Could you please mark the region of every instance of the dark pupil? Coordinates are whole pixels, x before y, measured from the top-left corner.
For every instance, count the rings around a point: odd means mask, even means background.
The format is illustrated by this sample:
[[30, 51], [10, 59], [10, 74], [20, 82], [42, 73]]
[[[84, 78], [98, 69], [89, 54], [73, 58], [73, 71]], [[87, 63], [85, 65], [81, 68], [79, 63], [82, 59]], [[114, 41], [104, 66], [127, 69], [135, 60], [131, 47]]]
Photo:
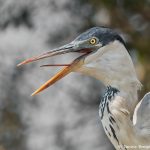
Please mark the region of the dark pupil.
[[91, 42], [92, 44], [95, 43], [95, 39], [92, 39]]

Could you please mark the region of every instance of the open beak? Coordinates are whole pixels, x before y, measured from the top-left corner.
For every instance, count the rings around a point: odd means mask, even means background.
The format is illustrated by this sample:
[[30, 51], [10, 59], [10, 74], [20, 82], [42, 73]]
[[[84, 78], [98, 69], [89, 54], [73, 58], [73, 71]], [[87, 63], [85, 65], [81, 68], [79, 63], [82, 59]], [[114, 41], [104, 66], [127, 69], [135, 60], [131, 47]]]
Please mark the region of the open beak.
[[76, 52], [83, 53], [83, 55], [82, 55], [73, 61], [72, 63], [68, 64], [54, 64], [44, 65], [41, 67], [50, 66], [65, 66], [64, 68], [55, 75], [49, 80], [45, 83], [33, 93], [32, 94], [31, 96], [35, 95], [47, 88], [65, 76], [71, 72], [75, 71], [78, 68], [83, 65], [85, 56], [89, 54], [91, 51], [91, 49], [89, 49], [85, 48], [87, 49], [76, 48], [78, 47], [71, 43], [68, 44], [63, 46], [56, 49], [54, 49], [51, 51], [50, 51], [38, 56], [30, 58], [18, 64], [17, 66], [19, 66], [33, 62], [41, 59], [57, 55], [59, 55], [72, 52]]

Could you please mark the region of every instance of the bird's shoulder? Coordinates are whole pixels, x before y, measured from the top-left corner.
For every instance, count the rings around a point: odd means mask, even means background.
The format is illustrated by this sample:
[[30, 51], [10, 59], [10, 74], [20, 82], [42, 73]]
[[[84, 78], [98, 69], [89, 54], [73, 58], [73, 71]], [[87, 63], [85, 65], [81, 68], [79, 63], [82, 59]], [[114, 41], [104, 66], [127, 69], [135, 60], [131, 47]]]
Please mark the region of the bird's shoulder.
[[139, 131], [139, 133], [143, 135], [147, 135], [150, 136], [150, 92], [146, 94], [145, 95], [142, 99], [137, 105], [134, 112], [133, 119], [133, 123], [138, 131]]

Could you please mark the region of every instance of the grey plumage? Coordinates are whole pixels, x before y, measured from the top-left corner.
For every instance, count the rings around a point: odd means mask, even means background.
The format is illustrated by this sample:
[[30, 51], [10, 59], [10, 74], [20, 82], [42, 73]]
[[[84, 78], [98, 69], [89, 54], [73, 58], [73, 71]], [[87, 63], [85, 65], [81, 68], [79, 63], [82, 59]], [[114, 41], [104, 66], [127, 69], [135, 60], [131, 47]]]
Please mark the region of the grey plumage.
[[115, 31], [112, 29], [105, 27], [94, 27], [92, 28], [91, 28], [85, 32], [79, 35], [75, 40], [80, 41], [92, 38], [93, 37], [97, 37], [102, 44], [104, 46], [113, 41], [116, 40], [120, 41], [121, 43], [125, 45], [125, 43], [121, 36]]

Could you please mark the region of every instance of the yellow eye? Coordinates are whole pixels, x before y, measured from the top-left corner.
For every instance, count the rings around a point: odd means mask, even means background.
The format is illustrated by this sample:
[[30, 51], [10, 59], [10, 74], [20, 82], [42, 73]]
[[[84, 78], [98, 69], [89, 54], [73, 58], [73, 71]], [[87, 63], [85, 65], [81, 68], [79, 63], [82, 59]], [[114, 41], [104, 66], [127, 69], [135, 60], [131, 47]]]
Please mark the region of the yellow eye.
[[96, 38], [92, 38], [90, 41], [90, 44], [94, 45], [94, 43], [95, 45], [97, 41]]

